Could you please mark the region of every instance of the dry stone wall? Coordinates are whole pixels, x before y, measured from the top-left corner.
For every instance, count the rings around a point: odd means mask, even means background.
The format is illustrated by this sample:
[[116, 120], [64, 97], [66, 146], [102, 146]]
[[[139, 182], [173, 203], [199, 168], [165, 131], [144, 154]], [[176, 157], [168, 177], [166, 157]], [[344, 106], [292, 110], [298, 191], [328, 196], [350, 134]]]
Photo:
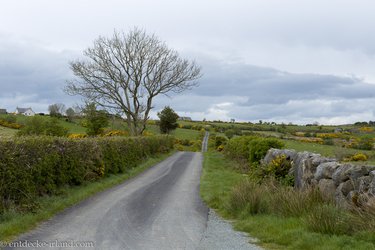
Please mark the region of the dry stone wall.
[[270, 149], [263, 160], [263, 164], [269, 164], [276, 158], [285, 155], [287, 159], [291, 161], [292, 167], [289, 172], [290, 175], [294, 175], [295, 181], [295, 187], [302, 189], [311, 186], [316, 186], [326, 195], [333, 198], [339, 206], [346, 207], [353, 204], [357, 205], [366, 203], [370, 199], [375, 199], [375, 166], [361, 165], [356, 165], [338, 162], [336, 159], [324, 157], [319, 154], [308, 152], [297, 152], [293, 150], [279, 149]]

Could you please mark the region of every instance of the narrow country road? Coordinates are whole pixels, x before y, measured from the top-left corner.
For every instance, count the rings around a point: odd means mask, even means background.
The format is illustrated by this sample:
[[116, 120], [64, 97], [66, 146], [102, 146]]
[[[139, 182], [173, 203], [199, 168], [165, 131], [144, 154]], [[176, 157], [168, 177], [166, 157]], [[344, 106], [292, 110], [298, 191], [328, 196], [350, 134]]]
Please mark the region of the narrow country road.
[[[199, 187], [203, 156], [202, 153], [184, 152], [179, 152], [134, 178], [90, 198], [79, 204], [68, 209], [54, 217], [29, 233], [23, 235], [13, 243], [31, 243], [36, 247], [7, 248], [11, 249], [93, 249], [114, 250], [118, 249], [145, 250], [213, 249], [218, 250], [236, 249], [241, 250], [257, 250], [261, 249], [248, 243], [248, 238], [241, 233], [233, 231], [230, 224], [217, 217], [214, 212], [209, 210], [202, 201], [199, 194]], [[201, 147], [203, 152], [207, 151], [208, 133], [207, 131]], [[86, 243], [89, 247], [79, 246]]]
[[202, 153], [179, 152], [133, 179], [93, 197], [80, 204], [69, 209], [43, 224], [35, 231], [20, 237], [21, 241], [57, 242], [72, 241], [93, 241], [96, 249], [196, 249], [205, 230], [208, 216], [208, 209], [201, 200], [199, 194], [199, 182], [202, 164]]

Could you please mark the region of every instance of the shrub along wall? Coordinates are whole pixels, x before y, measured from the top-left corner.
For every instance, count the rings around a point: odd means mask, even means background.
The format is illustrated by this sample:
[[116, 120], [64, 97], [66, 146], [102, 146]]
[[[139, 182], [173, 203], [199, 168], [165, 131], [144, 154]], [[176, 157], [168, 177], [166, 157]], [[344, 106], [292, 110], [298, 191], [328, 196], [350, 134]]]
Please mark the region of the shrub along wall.
[[253, 136], [239, 136], [241, 137], [236, 137], [229, 140], [225, 148], [225, 152], [227, 156], [243, 163], [248, 163], [254, 167], [258, 165], [260, 161], [267, 153], [270, 148], [280, 148], [284, 147], [284, 143], [278, 139], [272, 138], [268, 138]]
[[144, 159], [155, 154], [166, 152], [173, 148], [173, 138], [168, 136], [155, 136], [151, 137], [129, 138], [115, 137], [117, 138], [104, 138], [72, 139], [52, 137], [26, 137], [18, 138], [13, 141], [0, 141], [0, 212], [10, 207], [19, 207], [29, 206], [35, 198], [39, 196], [55, 194], [61, 186], [70, 186], [79, 185], [88, 181], [94, 181], [103, 177], [108, 174], [123, 173], [133, 168]]

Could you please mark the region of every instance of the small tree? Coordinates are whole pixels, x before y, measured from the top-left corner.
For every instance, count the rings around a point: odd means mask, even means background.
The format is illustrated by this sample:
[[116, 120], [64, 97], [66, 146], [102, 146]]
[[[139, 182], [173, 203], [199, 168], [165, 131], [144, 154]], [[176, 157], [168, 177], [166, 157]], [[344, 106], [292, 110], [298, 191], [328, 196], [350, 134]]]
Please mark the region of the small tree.
[[63, 114], [65, 110], [65, 105], [60, 103], [56, 103], [58, 104], [53, 104], [48, 107], [48, 108], [50, 115], [50, 116], [54, 117], [58, 117], [58, 118], [62, 117]]
[[109, 126], [109, 121], [108, 114], [106, 111], [102, 110], [97, 110], [95, 103], [91, 103], [87, 105], [84, 111], [87, 122], [87, 134], [91, 136], [94, 136], [102, 134], [105, 127]]
[[168, 134], [173, 130], [177, 128], [178, 127], [177, 120], [179, 117], [175, 112], [173, 109], [168, 106], [167, 106], [160, 112], [158, 112], [158, 116], [160, 120], [160, 125], [159, 123], [161, 133]]
[[76, 114], [73, 108], [71, 108], [71, 107], [66, 110], [66, 115], [69, 122], [72, 122]]

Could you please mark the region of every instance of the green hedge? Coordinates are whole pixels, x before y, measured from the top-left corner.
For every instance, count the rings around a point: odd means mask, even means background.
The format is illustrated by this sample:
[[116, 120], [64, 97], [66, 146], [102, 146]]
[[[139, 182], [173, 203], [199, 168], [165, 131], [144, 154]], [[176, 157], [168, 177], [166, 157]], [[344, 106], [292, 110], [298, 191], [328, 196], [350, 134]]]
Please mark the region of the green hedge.
[[284, 147], [284, 143], [278, 139], [272, 138], [268, 138], [253, 136], [241, 136], [239, 137], [235, 137], [229, 140], [225, 148], [225, 152], [227, 156], [238, 161], [243, 162], [249, 163], [250, 165], [257, 166], [262, 158], [263, 159], [270, 148], [280, 148]]
[[46, 195], [56, 194], [61, 186], [70, 186], [79, 185], [88, 181], [94, 181], [110, 174], [122, 173], [134, 167], [144, 159], [155, 154], [166, 152], [173, 148], [173, 138], [168, 136], [153, 136], [151, 137], [128, 138], [114, 137], [104, 138], [72, 139], [52, 137], [25, 137], [17, 138], [13, 141], [0, 141], [0, 212], [11, 207], [21, 208], [32, 204], [36, 197]]

